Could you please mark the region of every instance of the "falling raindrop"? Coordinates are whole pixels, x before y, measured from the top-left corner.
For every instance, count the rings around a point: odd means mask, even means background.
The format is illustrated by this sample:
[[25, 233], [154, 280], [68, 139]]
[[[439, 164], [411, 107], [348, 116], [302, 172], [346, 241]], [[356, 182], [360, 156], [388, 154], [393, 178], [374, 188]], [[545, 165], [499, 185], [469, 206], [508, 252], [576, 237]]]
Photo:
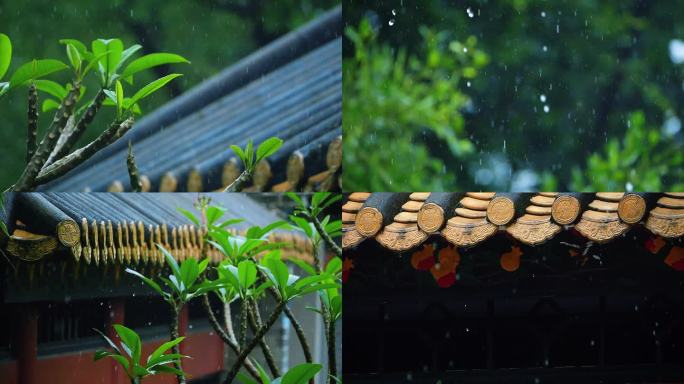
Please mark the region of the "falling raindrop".
[[592, 339], [590, 342], [590, 346], [593, 346], [591, 347], [595, 346], [595, 341]]
[[388, 23], [389, 25], [390, 26], [394, 26], [395, 22], [394, 19], [390, 19]]
[[543, 47], [543, 51], [546, 52], [548, 51], [548, 48], [545, 44]]
[[548, 105], [544, 105], [543, 109], [545, 113], [548, 113], [550, 109]]
[[467, 81], [466, 85], [468, 86], [466, 87], [471, 87], [471, 82], [469, 81]]
[[464, 52], [468, 52], [468, 51], [467, 47], [464, 47], [463, 50]]
[[546, 100], [546, 96], [545, 94], [541, 94], [539, 97], [540, 101], [543, 103], [545, 103], [547, 99]]
[[394, 9], [393, 8], [391, 12], [393, 16], [396, 16], [396, 10]]
[[543, 10], [541, 13], [541, 17], [546, 17], [546, 14]]
[[468, 16], [471, 18], [475, 17], [474, 16], [474, 13], [470, 7], [468, 7], [466, 11]]

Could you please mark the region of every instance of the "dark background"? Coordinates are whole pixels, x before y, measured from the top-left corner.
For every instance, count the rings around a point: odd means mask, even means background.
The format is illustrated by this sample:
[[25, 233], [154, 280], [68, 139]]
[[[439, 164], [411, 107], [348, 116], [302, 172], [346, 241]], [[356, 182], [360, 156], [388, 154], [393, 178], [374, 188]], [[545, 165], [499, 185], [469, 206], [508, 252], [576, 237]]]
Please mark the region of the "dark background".
[[[461, 257], [456, 282], [448, 288], [439, 288], [431, 273], [414, 269], [410, 261], [413, 250], [401, 254], [385, 250], [371, 238], [345, 253], [346, 263], [354, 262], [344, 283], [345, 307], [343, 344], [345, 349], [343, 367], [346, 383], [502, 383], [576, 383], [679, 382], [684, 379], [684, 276], [662, 262], [672, 245], [682, 246], [681, 241], [667, 244], [655, 255], [644, 249], [644, 243], [652, 234], [638, 226], [620, 238], [604, 245], [591, 247], [586, 260], [568, 255], [571, 248], [560, 242], [584, 246], [582, 238], [572, 231], [564, 231], [547, 243], [534, 247], [524, 246], [502, 232], [473, 248], [458, 250]], [[520, 246], [523, 253], [520, 268], [515, 272], [505, 272], [499, 265], [499, 256], [514, 245]], [[448, 245], [442, 238], [434, 237], [427, 241], [439, 249]]]

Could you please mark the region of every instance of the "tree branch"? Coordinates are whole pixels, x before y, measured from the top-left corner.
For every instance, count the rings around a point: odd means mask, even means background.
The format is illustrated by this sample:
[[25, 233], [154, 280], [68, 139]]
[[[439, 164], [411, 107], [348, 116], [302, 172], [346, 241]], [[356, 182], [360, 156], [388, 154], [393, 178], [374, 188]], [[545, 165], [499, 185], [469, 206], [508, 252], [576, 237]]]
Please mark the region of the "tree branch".
[[[268, 366], [271, 373], [274, 377], [280, 377], [281, 375], [270, 348], [264, 337], [259, 342], [263, 354]], [[251, 327], [254, 333], [262, 326], [262, 322], [258, 305], [255, 301], [251, 301], [251, 303], [248, 303], [248, 315]]]
[[127, 165], [130, 181], [132, 192], [142, 192], [142, 184], [141, 182], [133, 153], [131, 141], [129, 141], [129, 147], [127, 159]]
[[[209, 298], [207, 294], [202, 295], [202, 301], [203, 307], [208, 316], [210, 323], [223, 342], [229, 346], [237, 356], [240, 350], [235, 339], [228, 334], [221, 326], [212, 310]], [[260, 376], [253, 363], [248, 357], [244, 364], [247, 370], [255, 379], [259, 380]]]
[[46, 163], [46, 165], [49, 165], [55, 161], [60, 159], [67, 155], [83, 134], [90, 123], [91, 123], [104, 102], [106, 96], [103, 90], [100, 89], [72, 130], [65, 130], [59, 140]]
[[238, 176], [239, 177], [223, 190], [225, 192], [240, 192], [252, 178], [252, 174], [247, 168]]
[[240, 368], [243, 364], [245, 360], [258, 343], [260, 339], [264, 337], [270, 328], [271, 328], [282, 312], [286, 304], [286, 301], [280, 301], [266, 322], [256, 333], [244, 349], [242, 349], [237, 359], [231, 368], [224, 383], [229, 384], [233, 383], [236, 376]]
[[14, 187], [14, 191], [28, 191], [33, 189], [40, 183], [36, 183], [39, 174], [48, 157], [52, 151], [61, 133], [69, 118], [73, 113], [77, 97], [80, 91], [80, 83], [74, 82], [72, 88], [62, 102], [51, 123], [45, 135], [38, 146], [35, 153], [27, 165]]
[[312, 215], [310, 217], [316, 229], [321, 237], [331, 249], [335, 252], [338, 257], [342, 257], [342, 250], [339, 245], [338, 246], [325, 230], [322, 225], [318, 218]]
[[[173, 304], [173, 318], [170, 331], [172, 341], [180, 337], [179, 332], [179, 315], [181, 308], [179, 308], [177, 304]], [[178, 383], [181, 384], [186, 384], [186, 380], [184, 374], [181, 373], [177, 375]], [[174, 363], [175, 368], [182, 372], [181, 359], [177, 359]], [[179, 344], [177, 344], [172, 347], [173, 354], [180, 354]]]
[[27, 142], [26, 163], [28, 164], [36, 151], [38, 115], [37, 105], [38, 101], [38, 97], [35, 83], [32, 82], [29, 86], [28, 97], [28, 111]]
[[43, 169], [35, 180], [37, 185], [44, 184], [57, 178], [63, 175], [88, 159], [100, 150], [111, 144], [123, 136], [133, 125], [135, 119], [131, 116], [122, 122], [115, 121], [99, 136], [92, 142], [67, 156], [62, 158], [51, 164]]

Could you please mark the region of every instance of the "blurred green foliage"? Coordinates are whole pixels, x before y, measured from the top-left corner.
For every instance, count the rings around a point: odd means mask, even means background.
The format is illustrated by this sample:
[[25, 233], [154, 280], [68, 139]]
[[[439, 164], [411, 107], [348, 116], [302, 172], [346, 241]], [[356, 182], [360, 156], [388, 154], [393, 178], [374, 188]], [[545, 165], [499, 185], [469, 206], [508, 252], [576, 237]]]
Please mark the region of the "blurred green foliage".
[[[292, 30], [338, 4], [338, 0], [284, 0], [280, 1], [254, 0], [146, 0], [142, 1], [122, 0], [95, 2], [84, 0], [66, 0], [57, 2], [45, 0], [2, 1], [0, 5], [0, 31], [12, 38], [13, 56], [9, 73], [13, 73], [20, 65], [34, 59], [57, 57], [68, 63], [63, 45], [56, 43], [60, 38], [74, 38], [85, 41], [116, 36], [121, 38], [126, 46], [137, 43], [143, 46], [140, 55], [155, 52], [175, 52], [192, 61], [193, 66], [184, 68], [184, 76], [170, 83], [165, 92], [159, 92], [140, 103], [144, 113], [148, 113], [172, 98], [205, 80], [276, 38]], [[0, 104], [0, 185], [8, 185], [15, 181], [24, 166], [27, 116], [27, 95], [24, 88], [18, 88], [5, 96]], [[115, 112], [111, 109], [99, 113], [78, 146], [88, 143], [103, 131]], [[162, 66], [135, 79], [137, 84], [146, 84], [155, 79], [171, 73], [171, 67]], [[90, 99], [98, 89], [95, 80], [84, 84], [88, 90], [83, 99]], [[39, 127], [46, 127], [53, 116], [51, 112], [40, 113]], [[50, 78], [63, 84], [69, 80], [69, 74], [65, 71]]]
[[[363, 30], [365, 22], [374, 27], [376, 39], [363, 45], [350, 36], [344, 43], [344, 107], [345, 151], [344, 188], [350, 190], [465, 190], [608, 189], [625, 190], [682, 189], [684, 181], [681, 154], [684, 149], [684, 137], [679, 116], [684, 115], [684, 68], [667, 48], [675, 39], [684, 39], [684, 8], [675, 2], [613, 1], [550, 2], [541, 0], [399, 1], [344, 0], [346, 24]], [[490, 64], [477, 68], [469, 88], [462, 76], [449, 80], [447, 90], [413, 91], [413, 83], [404, 84], [405, 77], [385, 76], [384, 67], [401, 61], [403, 55], [417, 62], [418, 69], [430, 67], [430, 42], [424, 36], [425, 27], [449, 41], [470, 41], [470, 35], [477, 39], [477, 49], [490, 58]], [[442, 82], [440, 71], [427, 71], [427, 78], [421, 78], [421, 85]], [[460, 75], [471, 65], [456, 59], [451, 70]], [[443, 94], [466, 102], [437, 104], [434, 100], [445, 100]], [[448, 122], [438, 117], [445, 115], [440, 106], [452, 107]], [[367, 71], [376, 76], [374, 94], [370, 89]], [[459, 146], [447, 145], [444, 138], [450, 135], [458, 139]], [[441, 50], [442, 55], [456, 55], [451, 50]], [[435, 110], [422, 109], [424, 101]]]
[[[464, 43], [449, 39], [445, 33], [436, 33], [422, 26], [421, 31], [424, 51], [414, 56], [401, 47], [396, 53], [388, 45], [375, 45], [376, 35], [368, 21], [363, 19], [358, 29], [347, 27], [346, 36], [355, 43], [355, 56], [344, 63], [344, 103], [345, 187], [351, 190], [370, 190], [374, 191], [393, 190], [395, 182], [401, 188], [413, 190], [441, 190], [455, 181], [447, 174], [440, 178], [426, 179], [427, 174], [441, 171], [443, 162], [430, 152], [435, 147], [440, 147], [456, 156], [466, 156], [474, 151], [472, 143], [464, 137], [464, 120], [460, 111], [469, 105], [470, 100], [467, 95], [458, 91], [459, 87], [469, 86], [470, 82], [488, 62], [488, 56], [476, 48], [477, 39], [471, 35]], [[360, 168], [354, 164], [364, 164]]]

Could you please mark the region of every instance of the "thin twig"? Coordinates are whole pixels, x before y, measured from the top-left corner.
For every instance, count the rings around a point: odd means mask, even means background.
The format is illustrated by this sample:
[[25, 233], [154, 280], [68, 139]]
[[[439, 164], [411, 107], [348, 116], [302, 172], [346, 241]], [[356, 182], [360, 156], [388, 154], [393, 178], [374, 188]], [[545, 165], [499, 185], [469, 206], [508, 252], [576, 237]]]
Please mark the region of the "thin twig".
[[[281, 375], [269, 346], [264, 337], [259, 342], [263, 354], [268, 366], [271, 373], [274, 377], [280, 377]], [[260, 311], [256, 302], [252, 300], [248, 304], [248, 315], [251, 328], [255, 332], [262, 326], [262, 322], [261, 318]]]
[[38, 146], [35, 153], [15, 184], [14, 191], [27, 191], [32, 190], [41, 183], [36, 183], [39, 174], [48, 157], [52, 151], [62, 131], [73, 111], [77, 97], [80, 91], [80, 83], [74, 82], [71, 90], [62, 102], [52, 121], [45, 135]]
[[286, 301], [280, 301], [266, 322], [256, 333], [247, 345], [242, 350], [230, 370], [224, 384], [232, 384], [240, 368], [243, 364], [245, 360], [252, 351], [258, 344], [260, 339], [263, 338], [279, 317], [286, 304]]
[[88, 126], [92, 121], [101, 107], [106, 95], [102, 89], [98, 91], [95, 97], [88, 106], [84, 113], [75, 125], [73, 129], [63, 134], [63, 139], [55, 148], [46, 164], [47, 165], [66, 156], [83, 134]]
[[53, 180], [63, 175], [88, 159], [100, 150], [104, 148], [117, 140], [127, 132], [133, 126], [134, 120], [132, 116], [122, 122], [114, 122], [99, 136], [92, 142], [67, 156], [60, 159], [46, 167], [42, 170], [36, 179], [36, 185], [44, 184]]
[[28, 100], [28, 119], [27, 142], [26, 163], [28, 164], [36, 151], [38, 115], [38, 108], [37, 110], [38, 99], [37, 90], [34, 82], [29, 85]]
[[248, 310], [248, 304], [243, 300], [241, 303], [240, 322], [240, 326], [239, 345], [241, 349], [246, 345], [248, 324], [247, 316]]
[[[207, 294], [202, 296], [202, 301], [203, 307], [208, 316], [210, 322], [215, 331], [226, 345], [227, 344], [237, 356], [240, 350], [234, 337], [229, 334], [230, 333], [223, 329], [214, 314]], [[256, 379], [261, 378], [251, 359], [247, 358], [244, 365], [249, 373]]]
[[[170, 331], [171, 336], [171, 340], [175, 340], [180, 337], [179, 332], [179, 317], [181, 309], [177, 304], [174, 304], [173, 309], [173, 318]], [[176, 369], [181, 373], [177, 374], [178, 384], [185, 384], [186, 380], [184, 375], [182, 369], [181, 359], [177, 359], [174, 363]], [[180, 354], [179, 344], [177, 344], [172, 347], [173, 354]]]
[[142, 183], [140, 179], [137, 167], [135, 162], [135, 158], [133, 153], [131, 141], [129, 141], [127, 161], [127, 165], [130, 181], [132, 192], [142, 192]]
[[283, 311], [289, 320], [296, 334], [302, 349], [305, 359], [306, 363], [312, 363], [313, 360], [309, 344], [303, 329], [301, 325], [298, 320], [287, 305]]
[[238, 192], [242, 191], [247, 184], [252, 178], [252, 173], [247, 168], [238, 176], [239, 177], [224, 189], [224, 192]]
[[329, 374], [328, 377], [328, 383], [332, 383], [332, 378], [337, 376], [336, 357], [335, 326], [334, 322], [330, 318], [327, 321], [328, 324], [326, 328], [327, 329], [328, 363]]
[[315, 216], [311, 215], [310, 217], [316, 229], [321, 237], [331, 249], [335, 252], [338, 257], [342, 257], [342, 250], [339, 245], [338, 246], [325, 230], [322, 226], [321, 222]]

